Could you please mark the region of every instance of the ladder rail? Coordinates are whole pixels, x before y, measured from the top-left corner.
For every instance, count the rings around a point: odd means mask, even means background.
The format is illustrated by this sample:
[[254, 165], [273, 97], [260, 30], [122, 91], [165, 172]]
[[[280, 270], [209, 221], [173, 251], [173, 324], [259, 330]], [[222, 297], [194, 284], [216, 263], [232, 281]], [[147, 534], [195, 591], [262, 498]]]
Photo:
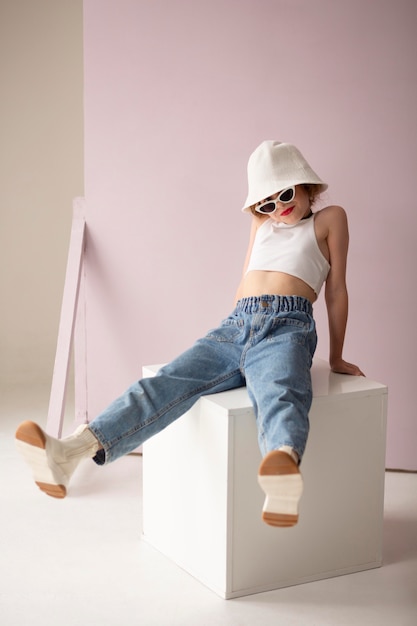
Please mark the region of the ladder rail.
[[74, 334], [82, 274], [83, 260], [86, 237], [86, 226], [84, 214], [84, 198], [76, 198], [74, 202], [71, 232], [60, 318], [56, 351], [50, 396], [46, 430], [52, 436], [61, 438], [65, 411], [65, 405], [68, 382], [72, 348], [74, 340]]

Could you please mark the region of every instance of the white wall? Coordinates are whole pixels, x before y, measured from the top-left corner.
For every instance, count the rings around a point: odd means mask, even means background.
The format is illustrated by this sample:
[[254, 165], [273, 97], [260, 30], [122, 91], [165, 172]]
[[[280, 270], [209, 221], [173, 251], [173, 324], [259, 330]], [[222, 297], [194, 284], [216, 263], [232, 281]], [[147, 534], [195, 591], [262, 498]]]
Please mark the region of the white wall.
[[53, 368], [71, 222], [72, 198], [83, 194], [83, 83], [82, 0], [1, 0], [0, 7], [0, 260], [0, 380], [2, 385], [35, 383], [50, 384]]
[[[416, 332], [413, 316], [417, 303], [415, 284], [417, 212], [414, 180], [417, 161], [417, 82], [415, 78], [417, 4], [412, 0], [228, 0], [105, 0], [85, 0], [86, 143], [85, 162], [87, 213], [89, 232], [87, 255], [87, 355], [90, 418], [140, 374], [142, 364], [168, 360], [230, 311], [247, 244], [249, 219], [239, 211], [246, 195], [246, 163], [249, 154], [262, 139], [271, 138], [295, 142], [330, 186], [325, 201], [343, 204], [349, 214], [351, 241], [348, 278], [352, 303], [344, 357], [359, 364], [369, 377], [390, 385], [388, 466], [417, 469], [417, 428], [414, 387]], [[315, 308], [319, 327], [318, 355], [327, 357], [326, 320], [322, 298]]]

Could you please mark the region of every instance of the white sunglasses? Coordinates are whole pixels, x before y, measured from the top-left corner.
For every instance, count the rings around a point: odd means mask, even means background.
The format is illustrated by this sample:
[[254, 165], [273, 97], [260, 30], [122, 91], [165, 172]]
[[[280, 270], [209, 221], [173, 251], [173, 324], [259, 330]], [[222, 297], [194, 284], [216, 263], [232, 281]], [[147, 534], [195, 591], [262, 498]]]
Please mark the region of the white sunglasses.
[[271, 214], [275, 212], [277, 208], [277, 203], [285, 204], [290, 202], [294, 199], [295, 195], [295, 186], [292, 186], [285, 189], [279, 193], [278, 197], [274, 200], [269, 200], [262, 203], [258, 206], [254, 206], [256, 211], [262, 214]]

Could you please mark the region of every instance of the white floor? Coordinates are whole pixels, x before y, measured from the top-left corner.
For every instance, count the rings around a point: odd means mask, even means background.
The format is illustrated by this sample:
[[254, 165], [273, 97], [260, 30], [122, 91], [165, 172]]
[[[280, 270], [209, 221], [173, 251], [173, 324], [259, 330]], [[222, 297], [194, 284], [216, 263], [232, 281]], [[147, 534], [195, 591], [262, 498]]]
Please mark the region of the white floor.
[[31, 481], [28, 469], [15, 452], [13, 436], [17, 424], [24, 419], [35, 419], [45, 424], [48, 390], [16, 388], [0, 395], [0, 625], [5, 626], [119, 626], [127, 624], [147, 626], [281, 626], [368, 626], [417, 626], [417, 474], [387, 472], [384, 532], [384, 564], [382, 568], [228, 601], [221, 599], [141, 540], [141, 456], [129, 456], [103, 468], [87, 461], [74, 476], [69, 496], [63, 500], [56, 500], [41, 493]]

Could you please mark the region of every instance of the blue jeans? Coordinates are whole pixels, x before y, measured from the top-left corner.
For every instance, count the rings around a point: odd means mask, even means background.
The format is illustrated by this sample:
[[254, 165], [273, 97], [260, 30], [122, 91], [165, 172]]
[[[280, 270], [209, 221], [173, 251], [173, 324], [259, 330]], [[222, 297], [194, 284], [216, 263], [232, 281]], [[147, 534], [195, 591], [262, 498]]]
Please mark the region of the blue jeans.
[[312, 304], [307, 300], [297, 296], [266, 296], [239, 299], [234, 311], [217, 328], [210, 331], [187, 351], [159, 370], [157, 376], [136, 381], [126, 392], [90, 423], [89, 427], [103, 446], [94, 459], [99, 464], [110, 462], [130, 452], [185, 413], [201, 396], [228, 390], [246, 385], [256, 416], [259, 447], [263, 455], [284, 445], [292, 446], [301, 459], [305, 449], [309, 428], [308, 414], [312, 400], [312, 394], [310, 370], [317, 341], [315, 325], [312, 315]]

